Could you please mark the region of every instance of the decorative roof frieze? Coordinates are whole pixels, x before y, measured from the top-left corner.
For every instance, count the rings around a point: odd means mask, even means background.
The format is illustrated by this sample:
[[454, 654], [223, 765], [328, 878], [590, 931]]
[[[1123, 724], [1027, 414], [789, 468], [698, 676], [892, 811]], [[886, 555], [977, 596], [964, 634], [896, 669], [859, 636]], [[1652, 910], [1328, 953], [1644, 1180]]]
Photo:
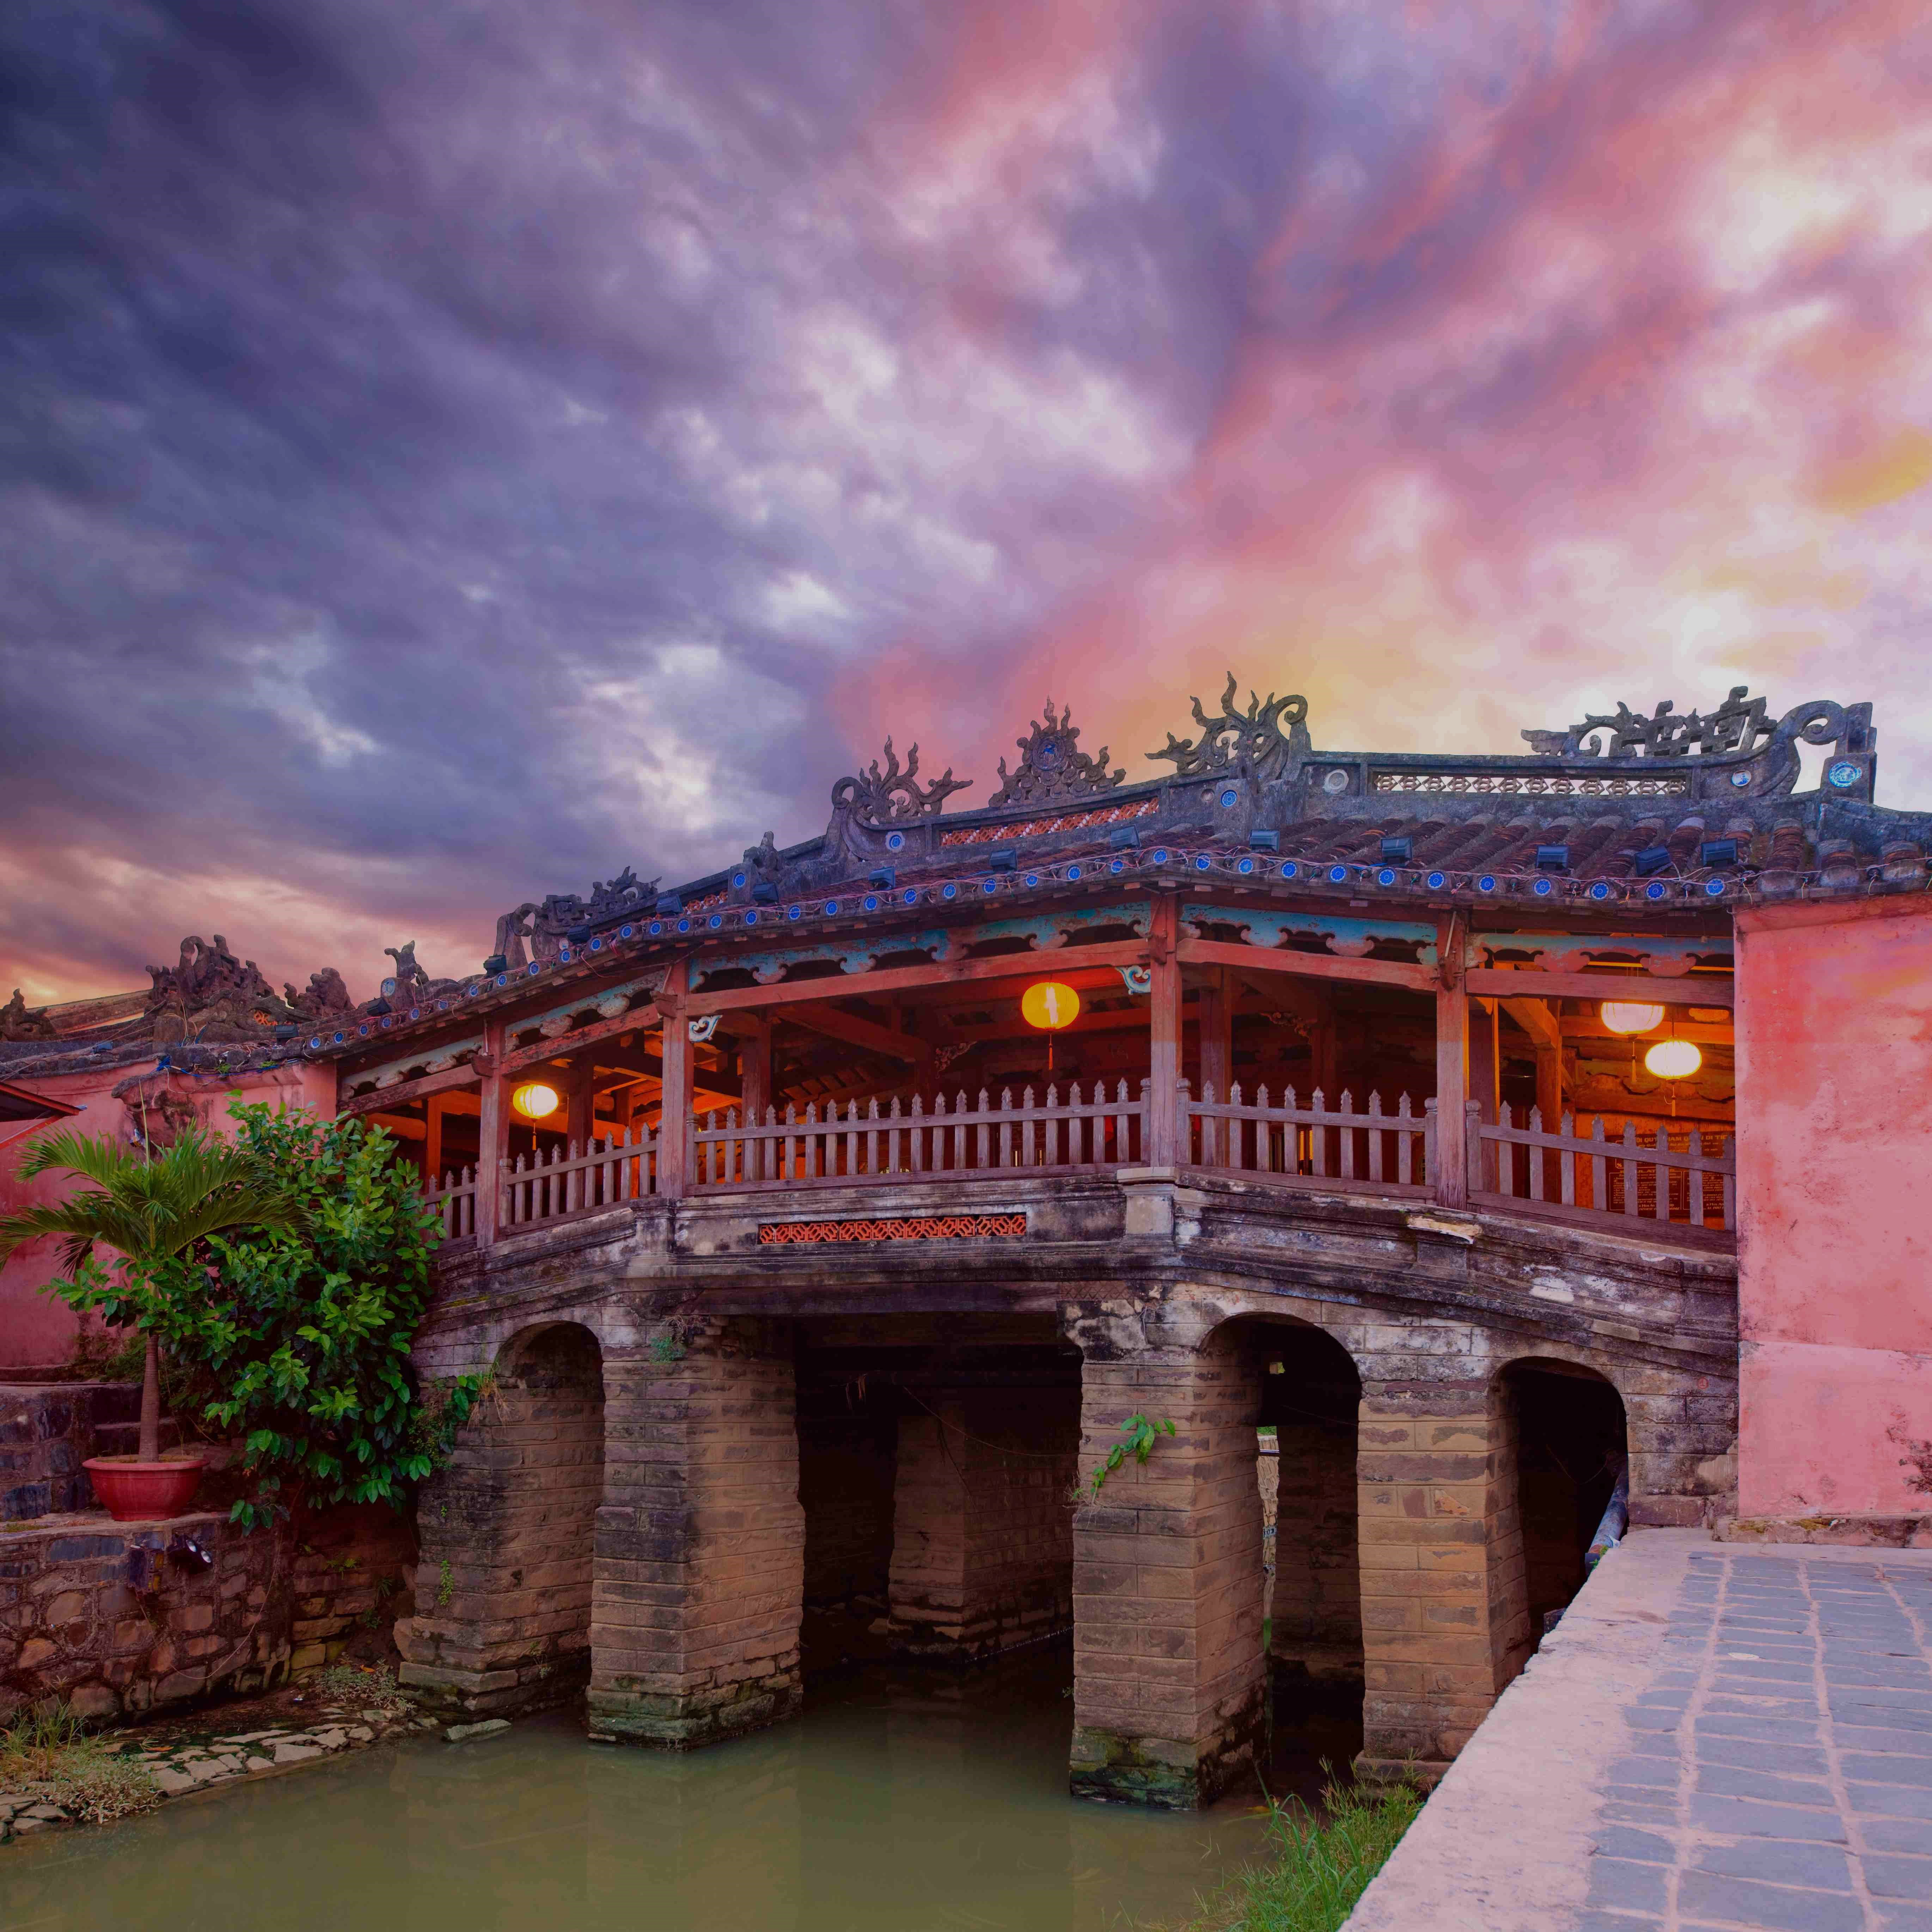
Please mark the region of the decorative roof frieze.
[[1192, 714], [1202, 734], [1197, 740], [1178, 740], [1170, 732], [1166, 748], [1147, 753], [1148, 758], [1174, 762], [1178, 778], [1198, 779], [1239, 770], [1263, 782], [1281, 776], [1292, 762], [1307, 755], [1312, 747], [1306, 725], [1307, 700], [1298, 694], [1278, 697], [1271, 692], [1265, 704], [1252, 691], [1246, 711], [1236, 708], [1237, 680], [1230, 672], [1218, 716], [1209, 717], [1198, 697], [1191, 699]]
[[922, 787], [918, 783], [919, 748], [916, 742], [910, 746], [906, 765], [902, 772], [890, 736], [884, 743], [885, 767], [874, 760], [865, 773], [840, 778], [830, 796], [835, 811], [847, 812], [860, 823], [869, 825], [898, 824], [939, 814], [948, 796], [969, 788], [975, 781], [954, 779], [951, 767]]
[[1124, 769], [1107, 771], [1108, 748], [1090, 755], [1078, 749], [1078, 728], [1071, 722], [1070, 708], [1058, 714], [1049, 698], [1044, 705], [1045, 720], [1034, 720], [1028, 736], [1015, 741], [1021, 754], [1019, 764], [1010, 775], [1004, 758], [998, 762], [1002, 786], [988, 801], [988, 808], [1015, 805], [1034, 806], [1095, 796], [1114, 789], [1125, 782]]

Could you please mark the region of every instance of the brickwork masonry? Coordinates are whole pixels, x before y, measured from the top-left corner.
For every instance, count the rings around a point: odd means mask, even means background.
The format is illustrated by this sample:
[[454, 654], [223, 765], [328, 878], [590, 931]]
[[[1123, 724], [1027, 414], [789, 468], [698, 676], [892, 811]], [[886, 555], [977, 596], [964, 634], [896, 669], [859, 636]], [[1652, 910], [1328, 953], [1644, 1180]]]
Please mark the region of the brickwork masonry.
[[0, 1528], [0, 1722], [26, 1706], [59, 1699], [94, 1722], [138, 1718], [200, 1698], [256, 1692], [331, 1660], [360, 1629], [407, 1605], [414, 1541], [407, 1521], [383, 1508], [342, 1510], [249, 1534], [218, 1514], [201, 1513], [148, 1524], [116, 1524], [100, 1511], [48, 1517]]

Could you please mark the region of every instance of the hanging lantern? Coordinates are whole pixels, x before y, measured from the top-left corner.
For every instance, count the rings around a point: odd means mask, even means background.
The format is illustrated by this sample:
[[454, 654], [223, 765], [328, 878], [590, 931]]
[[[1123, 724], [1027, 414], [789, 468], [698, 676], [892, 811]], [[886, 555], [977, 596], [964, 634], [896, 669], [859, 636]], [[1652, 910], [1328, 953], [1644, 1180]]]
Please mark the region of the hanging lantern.
[[555, 1112], [560, 1103], [561, 1096], [554, 1088], [540, 1082], [530, 1082], [518, 1087], [512, 1094], [512, 1104], [515, 1111], [529, 1120], [542, 1120]]
[[1081, 1002], [1076, 990], [1064, 982], [1048, 980], [1027, 987], [1021, 1002], [1022, 1017], [1030, 1026], [1052, 1033], [1070, 1027], [1079, 1014]]
[[1618, 1035], [1634, 1035], [1648, 1031], [1662, 1022], [1665, 1011], [1661, 1005], [1610, 1000], [1600, 1004], [1600, 1016], [1602, 1024], [1609, 1031]]
[[1650, 1048], [1644, 1058], [1647, 1070], [1660, 1079], [1675, 1080], [1686, 1078], [1696, 1073], [1702, 1062], [1700, 1050], [1693, 1042], [1672, 1039], [1658, 1042]]

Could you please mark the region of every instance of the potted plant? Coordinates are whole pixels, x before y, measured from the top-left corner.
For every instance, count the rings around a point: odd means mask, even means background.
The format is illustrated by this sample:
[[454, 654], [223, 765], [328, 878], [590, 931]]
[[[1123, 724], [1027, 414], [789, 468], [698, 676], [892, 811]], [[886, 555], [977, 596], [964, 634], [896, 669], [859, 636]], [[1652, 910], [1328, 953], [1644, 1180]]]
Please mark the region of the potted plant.
[[[143, 1334], [146, 1346], [138, 1448], [134, 1455], [93, 1457], [85, 1462], [98, 1498], [116, 1520], [151, 1520], [181, 1513], [192, 1499], [200, 1479], [203, 1459], [194, 1450], [160, 1451], [158, 1329], [166, 1325], [170, 1300], [194, 1285], [193, 1250], [211, 1237], [237, 1228], [292, 1226], [298, 1210], [266, 1180], [255, 1159], [195, 1128], [158, 1151], [144, 1142], [138, 1153], [111, 1141], [64, 1131], [46, 1136], [28, 1148], [17, 1169], [22, 1179], [63, 1170], [92, 1184], [60, 1202], [0, 1218], [0, 1263], [28, 1239], [58, 1236], [69, 1276], [47, 1286], [76, 1309], [100, 1309], [115, 1323], [130, 1322]], [[94, 1256], [97, 1246], [112, 1251], [112, 1274]]]

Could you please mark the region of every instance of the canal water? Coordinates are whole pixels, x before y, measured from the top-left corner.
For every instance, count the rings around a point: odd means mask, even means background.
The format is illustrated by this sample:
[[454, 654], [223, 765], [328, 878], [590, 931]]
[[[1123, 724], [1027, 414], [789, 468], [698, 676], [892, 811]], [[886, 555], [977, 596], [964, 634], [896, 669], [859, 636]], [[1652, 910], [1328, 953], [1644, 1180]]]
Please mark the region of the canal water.
[[[580, 1719], [560, 1714], [454, 1747], [433, 1735], [172, 1803], [153, 1814], [100, 1829], [50, 1834], [0, 1850], [0, 1927], [6, 1932], [133, 1932], [214, 1927], [248, 1932], [1101, 1932], [1180, 1918], [1264, 1846], [1258, 1785], [1197, 1816], [1170, 1816], [1070, 1800], [1066, 1792], [1070, 1657], [1061, 1648], [968, 1673], [860, 1670], [816, 1688], [801, 1722], [688, 1756], [586, 1744]], [[1360, 1738], [1353, 1726], [1321, 1721], [1279, 1739], [1269, 1783], [1278, 1795], [1318, 1792], [1321, 1756], [1345, 1767]]]

